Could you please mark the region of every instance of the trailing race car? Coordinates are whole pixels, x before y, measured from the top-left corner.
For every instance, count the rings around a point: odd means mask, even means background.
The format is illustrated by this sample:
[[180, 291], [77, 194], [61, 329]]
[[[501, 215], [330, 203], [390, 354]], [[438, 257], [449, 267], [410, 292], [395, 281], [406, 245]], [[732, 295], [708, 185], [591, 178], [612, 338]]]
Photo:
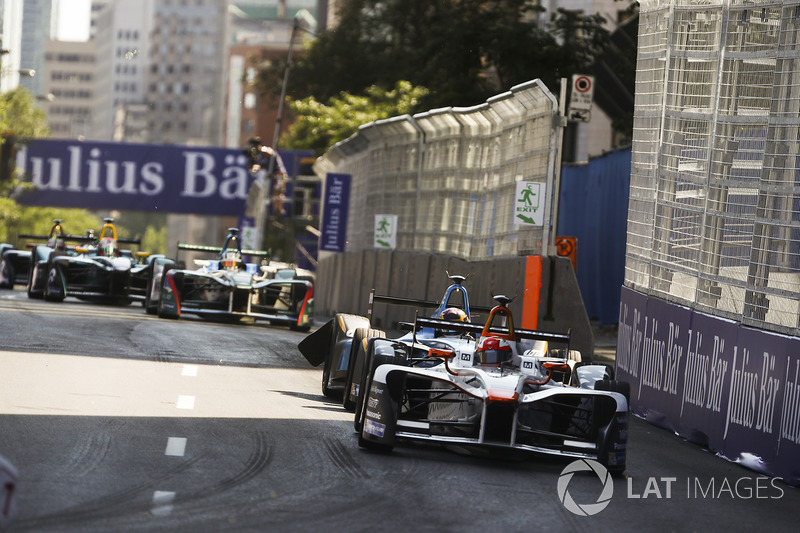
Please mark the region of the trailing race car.
[[[102, 228], [97, 236], [90, 230], [82, 236], [64, 234], [59, 222], [54, 227], [47, 245], [36, 245], [31, 253], [30, 273], [27, 286], [28, 295], [32, 298], [43, 298], [50, 301], [61, 301], [69, 295], [80, 299], [114, 303], [129, 303], [134, 300], [145, 300], [146, 294], [143, 288], [148, 286], [156, 259], [164, 256], [136, 254], [140, 259], [135, 262], [133, 252], [119, 249], [119, 243], [140, 244], [140, 240], [119, 238], [112, 219], [106, 217]], [[68, 245], [67, 242], [77, 242], [77, 245]]]
[[[230, 228], [223, 247], [178, 244], [179, 250], [187, 250], [211, 252], [217, 255], [217, 259], [193, 261], [199, 268], [192, 270], [174, 268], [166, 271], [161, 277], [157, 313], [161, 318], [177, 318], [183, 313], [193, 313], [203, 317], [224, 320], [262, 319], [274, 323], [287, 325], [293, 329], [303, 331], [310, 329], [313, 306], [313, 274], [284, 263], [270, 262], [268, 251], [243, 250], [237, 228]], [[258, 264], [245, 262], [244, 256], [262, 257], [262, 262]]]
[[12, 244], [2, 243], [0, 246], [0, 288], [12, 289], [15, 284], [25, 284], [27, 280], [29, 264], [30, 264], [30, 250], [22, 250], [14, 248]]
[[[466, 322], [471, 321], [471, 311], [490, 311], [490, 308], [470, 306], [468, 294], [463, 284], [466, 277], [448, 274], [451, 284], [446, 290], [441, 302], [434, 302], [386, 296], [370, 294], [368, 317], [340, 313], [298, 344], [298, 349], [313, 366], [323, 365], [322, 392], [327, 398], [342, 399], [344, 407], [350, 410], [355, 409], [360, 391], [359, 377], [363, 371], [364, 352], [370, 338], [386, 338], [385, 332], [371, 328], [372, 305], [377, 302], [401, 305], [435, 308], [431, 316], [439, 318], [445, 317]], [[432, 327], [424, 327], [416, 336], [419, 342], [437, 345], [448, 343], [474, 342], [474, 339], [465, 338], [459, 333], [452, 334]], [[396, 340], [410, 342], [412, 337], [410, 333]]]
[[[36, 244], [28, 244], [26, 249], [16, 249], [12, 245], [4, 243], [0, 245], [0, 288], [12, 288], [16, 284], [27, 285], [31, 264], [31, 250]], [[22, 234], [18, 235], [18, 239], [29, 239], [46, 242], [48, 247], [54, 248], [61, 246], [62, 250], [66, 248], [66, 239], [72, 237], [65, 234], [60, 219], [54, 219], [49, 235], [36, 235]]]
[[[507, 298], [497, 295], [498, 304], [491, 312], [484, 326], [455, 321], [418, 318], [412, 328], [429, 327], [478, 335], [477, 342], [439, 346], [415, 340], [411, 342], [374, 338], [366, 346], [366, 362], [354, 424], [360, 447], [388, 451], [403, 440], [433, 442], [460, 449], [476, 451], [529, 452], [576, 458], [595, 458], [616, 476], [624, 471], [626, 462], [629, 384], [611, 379], [611, 370], [604, 365], [581, 364], [579, 354], [569, 350], [569, 334], [561, 334], [515, 329]], [[549, 344], [564, 344], [564, 349], [552, 349]]]

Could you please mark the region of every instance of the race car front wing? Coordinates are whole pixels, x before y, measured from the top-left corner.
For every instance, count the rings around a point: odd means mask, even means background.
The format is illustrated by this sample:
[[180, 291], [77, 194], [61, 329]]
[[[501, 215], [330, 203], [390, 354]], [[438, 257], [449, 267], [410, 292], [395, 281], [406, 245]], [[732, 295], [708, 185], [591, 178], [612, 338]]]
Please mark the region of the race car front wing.
[[362, 439], [390, 449], [398, 439], [406, 439], [519, 451], [568, 457], [596, 459], [613, 471], [623, 472], [626, 460], [628, 419], [627, 399], [619, 393], [554, 385], [542, 387], [528, 386], [519, 394], [470, 390], [446, 379], [437, 379], [432, 372], [391, 365], [383, 365], [377, 369], [366, 399]]

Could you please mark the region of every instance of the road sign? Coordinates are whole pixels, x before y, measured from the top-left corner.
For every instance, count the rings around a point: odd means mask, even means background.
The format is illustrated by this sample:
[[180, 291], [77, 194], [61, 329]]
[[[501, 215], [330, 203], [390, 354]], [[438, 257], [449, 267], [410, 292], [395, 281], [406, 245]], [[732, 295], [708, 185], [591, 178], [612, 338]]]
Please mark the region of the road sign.
[[577, 262], [576, 258], [577, 252], [577, 238], [575, 237], [561, 236], [556, 238], [556, 251], [558, 256], [567, 257], [571, 260], [574, 270], [577, 271]]
[[567, 115], [568, 120], [588, 122], [591, 115], [590, 113], [593, 99], [594, 81], [594, 76], [575, 74], [572, 77], [572, 88]]
[[537, 182], [527, 181], [520, 181], [516, 183], [515, 195], [513, 227], [518, 228], [524, 226], [544, 226], [544, 212], [546, 184]]

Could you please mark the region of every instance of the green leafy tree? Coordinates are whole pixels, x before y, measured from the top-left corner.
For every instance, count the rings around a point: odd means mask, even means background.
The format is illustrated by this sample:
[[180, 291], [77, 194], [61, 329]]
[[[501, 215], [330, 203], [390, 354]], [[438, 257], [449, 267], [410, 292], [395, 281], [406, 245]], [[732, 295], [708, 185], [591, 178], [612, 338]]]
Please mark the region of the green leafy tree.
[[[47, 235], [52, 227], [53, 219], [63, 219], [66, 231], [73, 234], [82, 234], [88, 229], [99, 230], [103, 221], [97, 216], [84, 209], [20, 206], [14, 199], [15, 194], [31, 185], [22, 182], [16, 175], [10, 175], [7, 180], [0, 182], [0, 241], [24, 245], [17, 242], [17, 235], [21, 233], [28, 234]], [[24, 88], [16, 88], [0, 95], [0, 136], [6, 139], [13, 138], [15, 144], [22, 143], [28, 139], [47, 138], [50, 134], [45, 113], [35, 105], [35, 98]], [[125, 235], [125, 229], [118, 227], [121, 235]], [[10, 145], [5, 143], [4, 149], [9, 149]]]
[[[426, 109], [447, 106], [469, 106], [481, 103], [490, 97], [517, 84], [540, 77], [552, 91], [557, 91], [559, 79], [577, 72], [587, 72], [595, 60], [602, 55], [608, 36], [601, 16], [584, 16], [578, 13], [560, 10], [544, 25], [537, 19], [542, 9], [529, 0], [346, 0], [340, 4], [338, 26], [318, 35], [293, 62], [288, 92], [296, 101], [312, 96], [319, 102], [325, 102], [343, 92], [362, 96], [368, 87], [392, 88], [398, 80], [407, 80], [414, 86], [430, 89], [422, 104]], [[278, 98], [286, 62], [272, 61], [269, 68], [261, 69], [256, 84], [264, 94]], [[262, 63], [262, 59], [254, 59], [254, 63]]]
[[165, 254], [167, 249], [167, 226], [161, 226], [159, 227], [151, 225], [146, 227], [144, 235], [141, 239], [141, 248], [143, 251], [147, 251], [153, 254], [159, 253], [161, 254]]
[[398, 81], [393, 89], [388, 91], [374, 85], [366, 89], [366, 96], [358, 96], [344, 92], [330, 99], [327, 105], [312, 97], [290, 102], [290, 107], [297, 118], [288, 131], [281, 139], [280, 145], [284, 148], [312, 149], [319, 155], [336, 143], [345, 139], [355, 133], [360, 125], [374, 121], [416, 112], [420, 102], [428, 93], [428, 89], [412, 86], [408, 81]]
[[[20, 139], [49, 137], [50, 133], [44, 112], [35, 105], [34, 97], [26, 90], [21, 88], [16, 88], [0, 95], [0, 136], [4, 142], [2, 147], [3, 151], [13, 151], [11, 141], [21, 143]], [[23, 214], [23, 210], [10, 196], [23, 185], [11, 174], [0, 181], [0, 241], [7, 242], [16, 240], [16, 234], [20, 232], [20, 220]], [[5, 160], [11, 157], [13, 153], [4, 153], [1, 159]]]
[[32, 95], [26, 90], [22, 88], [16, 88], [0, 95], [0, 131], [3, 135], [10, 134], [14, 135], [18, 138], [45, 138], [50, 136], [45, 113], [35, 105], [35, 101]]
[[[83, 209], [67, 208], [33, 207], [20, 208], [18, 217], [13, 224], [6, 227], [0, 227], [0, 241], [15, 243], [20, 246], [25, 244], [21, 242], [17, 243], [17, 235], [21, 233], [39, 235], [47, 235], [52, 227], [54, 219], [61, 219], [66, 233], [81, 235], [90, 228], [96, 232], [102, 227], [102, 221], [99, 216], [94, 215]], [[5, 236], [2, 231], [5, 230]]]

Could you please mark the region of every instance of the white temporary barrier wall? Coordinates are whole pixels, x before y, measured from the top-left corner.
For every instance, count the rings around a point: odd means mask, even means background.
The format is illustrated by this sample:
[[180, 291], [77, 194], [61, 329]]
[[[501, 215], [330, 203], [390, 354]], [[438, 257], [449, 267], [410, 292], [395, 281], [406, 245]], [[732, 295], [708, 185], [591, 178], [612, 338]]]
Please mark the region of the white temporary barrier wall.
[[[419, 114], [396, 117], [363, 125], [356, 134], [333, 147], [315, 163], [315, 172], [324, 178], [329, 173], [352, 175], [347, 226], [346, 252], [356, 252], [374, 248], [374, 215], [397, 215], [398, 230], [395, 251], [441, 253], [472, 260], [546, 253], [551, 230], [551, 215], [559, 129], [557, 99], [538, 79], [518, 86], [475, 107], [438, 109]], [[520, 181], [540, 183], [545, 193], [535, 208], [544, 210], [542, 226], [517, 223], [515, 190]]]

